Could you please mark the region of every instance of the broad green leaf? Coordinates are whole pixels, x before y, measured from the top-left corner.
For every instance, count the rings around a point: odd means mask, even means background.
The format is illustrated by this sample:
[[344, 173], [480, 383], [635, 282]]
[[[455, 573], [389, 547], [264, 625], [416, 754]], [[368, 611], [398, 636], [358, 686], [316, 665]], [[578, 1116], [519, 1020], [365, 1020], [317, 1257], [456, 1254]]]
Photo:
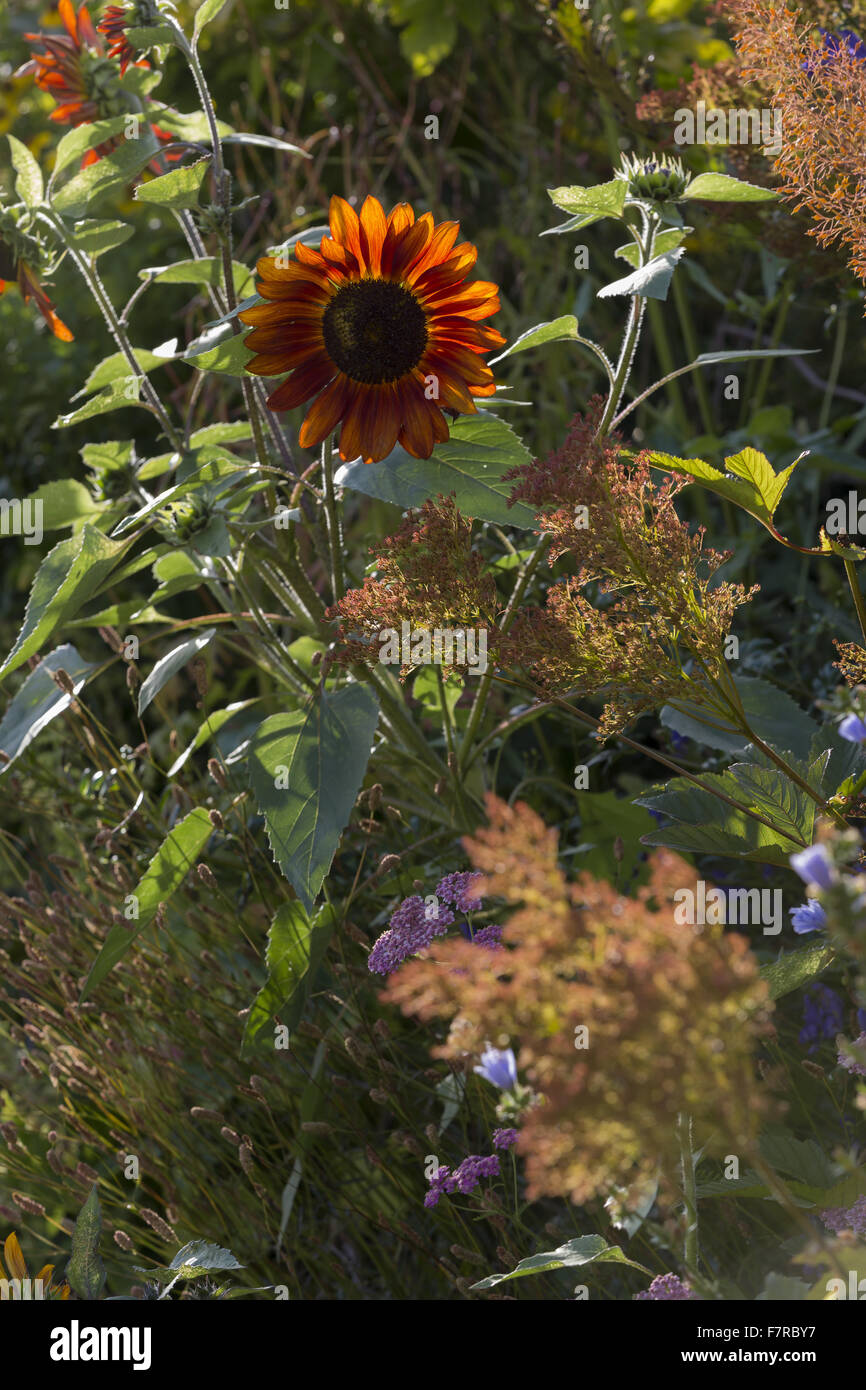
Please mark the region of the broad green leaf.
[[788, 1130], [778, 1129], [764, 1132], [760, 1137], [759, 1144], [762, 1156], [772, 1168], [805, 1185], [823, 1190], [828, 1188], [836, 1181], [838, 1170], [814, 1139], [799, 1140]]
[[141, 406], [140, 393], [142, 377], [131, 375], [125, 375], [115, 379], [100, 391], [75, 410], [66, 415], [60, 415], [52, 425], [53, 429], [67, 428], [98, 415], [129, 407]]
[[301, 1022], [310, 987], [336, 925], [336, 916], [330, 905], [323, 905], [311, 919], [300, 902], [292, 901], [279, 906], [269, 929], [265, 962], [268, 979], [254, 1000], [247, 1017], [242, 1047], [244, 1051], [251, 1046], [261, 1031], [279, 1014], [292, 1034]]
[[806, 1299], [809, 1292], [810, 1285], [801, 1279], [772, 1272], [766, 1275], [761, 1292], [756, 1295], [755, 1301], [802, 1301]]
[[624, 295], [666, 300], [672, 277], [678, 262], [685, 253], [681, 246], [655, 257], [631, 274], [604, 287], [597, 292], [597, 297], [602, 298]]
[[775, 473], [765, 455], [749, 447], [725, 460], [728, 470], [737, 476], [730, 477], [700, 459], [682, 459], [659, 452], [650, 453], [648, 461], [651, 465], [701, 483], [712, 491], [741, 507], [753, 516], [772, 533], [777, 534], [773, 522], [773, 516], [793, 471], [805, 454], [801, 456], [779, 474]]
[[[654, 243], [654, 250], [657, 256], [679, 247], [686, 236], [693, 232], [693, 228], [684, 226], [670, 229], [657, 234]], [[625, 260], [637, 270], [640, 259], [640, 249], [634, 242], [630, 242], [616, 249], [614, 254], [618, 257]]]
[[126, 140], [113, 151], [77, 173], [54, 194], [53, 203], [56, 210], [67, 217], [80, 218], [86, 216], [99, 202], [125, 189], [159, 151], [158, 143], [149, 127], [143, 127], [137, 139]]
[[333, 692], [323, 691], [301, 710], [272, 716], [260, 726], [249, 746], [250, 783], [260, 812], [264, 815], [273, 856], [309, 913], [325, 878], [348, 822], [367, 767], [378, 718], [378, 701], [368, 687], [354, 683]]
[[42, 531], [59, 530], [100, 514], [102, 510], [101, 504], [95, 501], [83, 483], [70, 478], [44, 483], [28, 500], [32, 502], [39, 501], [42, 505]]
[[216, 632], [216, 628], [209, 628], [177, 647], [160, 659], [140, 687], [138, 701], [138, 714], [141, 715], [148, 707], [156, 696], [177, 673], [202, 650], [209, 644]]
[[[84, 385], [71, 399], [76, 400], [84, 396], [112, 385], [120, 379], [135, 381], [139, 379], [130, 376], [129, 364], [124, 354], [119, 351], [102, 360], [91, 372]], [[177, 354], [173, 351], [151, 351], [140, 348], [134, 348], [136, 359], [145, 374], [171, 361]], [[164, 345], [167, 350], [176, 346], [176, 339]]]
[[112, 926], [85, 983], [79, 1002], [83, 1002], [122, 958], [140, 932], [152, 922], [160, 905], [168, 901], [181, 885], [213, 833], [213, 827], [208, 812], [202, 807], [196, 807], [174, 827], [160, 846], [131, 896], [137, 908], [138, 916]]
[[193, 40], [193, 46], [197, 46], [198, 39], [204, 27], [215, 19], [220, 13], [228, 0], [202, 0], [195, 14]]
[[563, 1268], [577, 1268], [600, 1262], [615, 1262], [629, 1266], [649, 1275], [650, 1271], [636, 1262], [629, 1259], [618, 1245], [610, 1245], [603, 1237], [595, 1234], [572, 1239], [553, 1251], [541, 1253], [521, 1260], [510, 1273], [489, 1276], [471, 1286], [473, 1290], [486, 1290], [506, 1281], [531, 1275], [550, 1272]]
[[[154, 282], [179, 284], [206, 285], [216, 287], [221, 286], [223, 269], [221, 259], [217, 257], [184, 260], [170, 265], [150, 267], [138, 271], [138, 277], [143, 280], [151, 276]], [[252, 272], [245, 266], [238, 262], [232, 262], [235, 292], [241, 296], [245, 288], [252, 280]]]
[[230, 336], [213, 348], [193, 356], [184, 356], [184, 361], [201, 371], [211, 371], [236, 377], [245, 377], [248, 363], [252, 360], [253, 352], [245, 346], [245, 339], [243, 333]]
[[0, 669], [0, 678], [15, 670], [45, 643], [63, 622], [75, 617], [113, 567], [128, 545], [128, 541], [113, 541], [86, 523], [81, 532], [58, 543], [43, 560], [35, 577], [27, 603], [24, 621], [13, 648]]
[[[190, 113], [181, 113], [168, 106], [161, 105], [154, 101], [149, 104], [147, 118], [164, 130], [182, 140], [197, 144], [210, 143], [211, 138], [210, 125], [204, 112], [200, 110]], [[217, 124], [217, 133], [222, 137], [233, 133], [233, 127], [218, 119]]]
[[126, 31], [127, 39], [131, 46], [141, 51], [151, 47], [177, 43], [177, 36], [174, 30], [167, 25], [129, 27]]
[[202, 182], [212, 163], [212, 156], [206, 156], [193, 164], [175, 169], [137, 186], [134, 196], [137, 201], [156, 205], [173, 210], [194, 209], [198, 207]]
[[71, 235], [77, 248], [94, 259], [126, 242], [134, 233], [135, 229], [133, 225], [114, 220], [84, 219], [73, 224]]
[[75, 695], [81, 690], [89, 677], [97, 668], [95, 664], [84, 661], [73, 646], [64, 644], [44, 658], [28, 676], [8, 707], [0, 723], [0, 748], [7, 758], [0, 767], [0, 777], [47, 725], [71, 704], [73, 696], [62, 691], [53, 678], [53, 673], [61, 669], [68, 674], [73, 683]]
[[493, 365], [516, 353], [557, 341], [578, 339], [578, 319], [573, 315], [566, 315], [551, 321], [540, 324], [524, 332], [496, 358], [490, 359], [489, 365]]
[[98, 1185], [94, 1183], [87, 1198], [76, 1219], [71, 1239], [72, 1253], [66, 1268], [65, 1276], [77, 1297], [82, 1300], [93, 1301], [98, 1299], [107, 1278], [99, 1252], [99, 1246], [102, 1227], [102, 1216], [98, 1193]]
[[135, 1271], [148, 1275], [149, 1279], [160, 1284], [172, 1283], [177, 1280], [197, 1279], [208, 1273], [245, 1268], [236, 1259], [230, 1250], [200, 1239], [189, 1242], [178, 1251], [169, 1264], [150, 1267], [134, 1267]]
[[502, 476], [511, 469], [529, 461], [530, 455], [520, 439], [506, 423], [493, 415], [479, 412], [476, 416], [461, 417], [452, 427], [449, 440], [436, 446], [428, 460], [414, 459], [399, 446], [381, 463], [366, 465], [359, 460], [342, 466], [334, 477], [337, 484], [407, 509], [420, 506], [427, 498], [454, 493], [457, 507], [467, 516], [504, 525], [532, 528], [537, 524], [535, 513], [522, 501], [509, 508], [508, 499], [514, 485]]
[[554, 205], [567, 212], [582, 217], [590, 217], [594, 220], [606, 216], [621, 217], [623, 210], [628, 184], [622, 179], [614, 179], [606, 183], [592, 187], [570, 186], [547, 190]]
[[743, 203], [774, 200], [779, 196], [774, 191], [742, 181], [726, 174], [709, 172], [699, 175], [690, 182], [684, 195], [685, 200], [702, 200]]
[[825, 945], [817, 945], [783, 953], [779, 960], [771, 962], [760, 967], [760, 974], [768, 984], [771, 999], [776, 1000], [808, 983], [823, 972], [831, 963], [834, 957], [833, 949]]
[[74, 162], [79, 163], [82, 157], [90, 150], [122, 134], [126, 133], [131, 121], [135, 122], [136, 118], [132, 112], [126, 113], [77, 126], [64, 135], [57, 146], [54, 169], [52, 179], [60, 172]]
[[15, 192], [29, 208], [36, 208], [42, 204], [44, 196], [44, 186], [40, 166], [26, 145], [9, 133], [7, 136], [12, 164], [16, 172]]
[[[751, 677], [735, 677], [734, 683], [744, 708], [748, 724], [755, 734], [779, 753], [791, 752], [799, 759], [812, 761], [819, 750], [813, 749], [813, 741], [818, 731], [817, 725], [784, 690], [763, 679]], [[748, 737], [714, 712], [703, 711], [699, 705], [681, 706], [664, 706], [659, 718], [663, 725], [706, 746], [732, 752], [743, 752], [749, 742]], [[712, 725], [700, 722], [701, 713], [713, 721]]]

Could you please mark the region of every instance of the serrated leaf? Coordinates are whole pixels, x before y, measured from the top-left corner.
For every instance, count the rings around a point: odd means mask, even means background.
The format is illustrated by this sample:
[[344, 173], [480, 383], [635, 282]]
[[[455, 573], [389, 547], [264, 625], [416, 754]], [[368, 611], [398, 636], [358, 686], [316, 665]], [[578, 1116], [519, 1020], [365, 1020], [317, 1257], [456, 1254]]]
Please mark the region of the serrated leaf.
[[578, 336], [578, 319], [573, 315], [565, 315], [552, 321], [539, 324], [523, 333], [497, 357], [490, 359], [489, 364], [491, 366], [514, 354], [549, 343], [566, 340], [576, 340]]
[[[210, 125], [204, 112], [200, 110], [190, 113], [181, 113], [170, 107], [153, 102], [149, 105], [147, 115], [152, 122], [181, 140], [196, 144], [211, 143]], [[232, 126], [218, 119], [217, 124], [217, 134], [222, 137], [232, 134], [234, 130]]]
[[173, 210], [189, 210], [198, 208], [202, 182], [212, 163], [212, 157], [208, 155], [190, 165], [178, 168], [141, 184], [135, 189], [134, 196], [137, 201], [155, 205]]
[[0, 669], [0, 678], [15, 670], [47, 640], [59, 625], [75, 616], [96, 590], [128, 545], [128, 541], [112, 541], [96, 529], [85, 524], [81, 532], [58, 543], [43, 560], [35, 577], [27, 603], [24, 621], [13, 648]]
[[12, 164], [16, 172], [15, 192], [29, 208], [37, 208], [42, 204], [44, 196], [44, 186], [40, 166], [26, 145], [9, 133], [7, 136]]
[[626, 180], [614, 179], [606, 183], [592, 187], [572, 186], [560, 187], [547, 191], [554, 205], [567, 212], [582, 217], [590, 217], [594, 220], [607, 216], [620, 217], [623, 211], [627, 189]]
[[99, 1245], [102, 1227], [102, 1216], [98, 1193], [98, 1185], [94, 1183], [87, 1198], [76, 1219], [72, 1235], [72, 1253], [65, 1272], [66, 1278], [77, 1297], [82, 1300], [93, 1301], [98, 1299], [104, 1285], [106, 1276], [99, 1252]]
[[[657, 256], [679, 247], [682, 242], [694, 229], [684, 226], [670, 229], [657, 234], [654, 243], [654, 250]], [[614, 254], [618, 257], [625, 260], [637, 270], [640, 260], [640, 249], [635, 242], [629, 242], [616, 249]]]
[[202, 0], [195, 14], [194, 24], [193, 45], [196, 46], [200, 35], [204, 27], [215, 19], [225, 7], [227, 0]]
[[318, 694], [304, 708], [266, 719], [252, 738], [248, 754], [250, 782], [260, 812], [264, 815], [270, 844], [277, 863], [309, 913], [327, 874], [352, 811], [369, 759], [378, 717], [378, 703], [374, 694], [365, 686], [355, 684]]
[[126, 140], [110, 153], [78, 172], [53, 195], [53, 205], [57, 211], [68, 217], [81, 218], [94, 208], [100, 201], [125, 189], [159, 151], [159, 144], [149, 127], [141, 131], [137, 139]]
[[137, 902], [138, 917], [112, 925], [83, 988], [79, 1002], [83, 1002], [123, 957], [139, 933], [152, 922], [161, 904], [167, 901], [181, 885], [213, 833], [213, 827], [208, 812], [202, 807], [196, 807], [173, 828], [155, 853], [132, 895]]
[[184, 356], [184, 361], [201, 371], [210, 371], [237, 377], [245, 377], [248, 364], [255, 355], [245, 345], [243, 333], [230, 336], [213, 348], [192, 356]]
[[93, 417], [123, 408], [141, 406], [140, 395], [141, 383], [144, 378], [131, 375], [126, 375], [117, 378], [96, 394], [92, 395], [83, 405], [66, 415], [60, 415], [52, 424], [53, 429], [67, 428]]
[[156, 696], [172, 678], [202, 650], [209, 644], [216, 632], [216, 628], [209, 628], [173, 649], [158, 661], [140, 687], [138, 699], [138, 712], [139, 716], [146, 710]]
[[763, 1158], [774, 1169], [807, 1186], [826, 1190], [836, 1179], [837, 1170], [814, 1139], [799, 1140], [787, 1130], [779, 1129], [763, 1133], [760, 1138], [759, 1145]]
[[776, 1000], [809, 982], [820, 974], [831, 964], [834, 957], [833, 949], [825, 945], [819, 945], [783, 953], [779, 960], [767, 963], [760, 967], [760, 975], [768, 983], [771, 1000]]
[[564, 1268], [583, 1267], [598, 1262], [615, 1262], [640, 1270], [646, 1274], [651, 1273], [645, 1267], [629, 1259], [618, 1245], [610, 1245], [603, 1237], [596, 1235], [590, 1235], [571, 1239], [565, 1244], [550, 1252], [544, 1252], [524, 1259], [509, 1273], [489, 1276], [471, 1286], [473, 1290], [489, 1289], [505, 1281]]
[[83, 483], [67, 477], [44, 484], [33, 493], [28, 501], [42, 503], [42, 531], [59, 530], [100, 514], [103, 505], [95, 501]]
[[663, 301], [667, 299], [668, 292], [673, 274], [679, 261], [685, 253], [684, 248], [678, 247], [657, 256], [631, 274], [604, 287], [597, 292], [597, 297], [602, 298], [623, 295], [644, 297]]
[[54, 169], [52, 178], [73, 163], [78, 162], [90, 150], [125, 132], [133, 114], [129, 112], [123, 114], [84, 124], [75, 127], [64, 135], [57, 146]]
[[779, 196], [776, 192], [738, 179], [726, 174], [709, 172], [697, 176], [689, 184], [684, 195], [685, 200], [702, 200], [743, 203], [774, 200]]
[[725, 460], [728, 471], [736, 476], [730, 477], [700, 459], [682, 459], [659, 452], [650, 453], [648, 460], [652, 466], [666, 470], [700, 483], [746, 510], [771, 532], [775, 531], [773, 520], [774, 513], [796, 466], [805, 455], [801, 455], [783, 471], [776, 475], [765, 455], [750, 446]]
[[[143, 280], [151, 277], [154, 283], [205, 285], [217, 287], [222, 284], [223, 265], [219, 257], [205, 257], [207, 258], [183, 260], [170, 265], [149, 267], [139, 270], [138, 277]], [[234, 285], [236, 294], [240, 295], [252, 279], [252, 272], [244, 265], [233, 261], [232, 266]]]
[[[743, 706], [748, 724], [755, 734], [779, 753], [793, 753], [797, 759], [812, 761], [820, 750], [812, 746], [819, 728], [808, 714], [782, 689], [763, 679], [752, 677], [735, 677], [734, 683]], [[697, 704], [688, 705], [678, 701], [678, 707], [664, 706], [659, 718], [663, 725], [706, 746], [730, 752], [743, 753], [749, 742], [748, 736], [715, 712], [707, 711]], [[713, 723], [701, 722], [702, 714]]]
[[414, 459], [399, 446], [381, 463], [366, 465], [360, 461], [342, 465], [335, 477], [336, 483], [406, 509], [419, 506], [431, 496], [454, 493], [457, 506], [464, 515], [504, 525], [531, 528], [537, 524], [535, 513], [522, 501], [509, 508], [507, 500], [514, 485], [502, 478], [508, 470], [529, 461], [530, 455], [520, 439], [506, 423], [495, 416], [479, 412], [476, 416], [461, 417], [452, 427], [449, 440], [436, 446], [428, 460]]
[[64, 644], [44, 658], [28, 676], [8, 707], [0, 723], [0, 747], [6, 759], [0, 767], [0, 778], [49, 723], [70, 706], [74, 695], [66, 693], [54, 682], [53, 674], [62, 668], [73, 682], [75, 695], [81, 690], [89, 677], [97, 668], [96, 664], [84, 661], [72, 644]]
[[134, 233], [135, 229], [133, 225], [114, 220], [84, 219], [73, 224], [71, 235], [77, 249], [94, 258], [111, 250], [126, 242]]
[[330, 905], [324, 905], [310, 918], [300, 901], [283, 903], [276, 913], [269, 929], [265, 962], [268, 975], [267, 981], [254, 1000], [247, 1017], [242, 1046], [242, 1052], [251, 1046], [263, 1028], [279, 1014], [292, 1034], [300, 1024], [311, 984], [336, 926], [336, 916]]
[[[129, 375], [129, 365], [124, 353], [118, 352], [102, 360], [91, 372], [84, 385], [71, 399], [76, 400], [83, 396], [105, 388], [122, 379], [130, 382], [140, 380]], [[172, 360], [177, 354], [172, 352], [164, 353], [154, 352], [140, 348], [133, 348], [136, 359], [145, 374]]]

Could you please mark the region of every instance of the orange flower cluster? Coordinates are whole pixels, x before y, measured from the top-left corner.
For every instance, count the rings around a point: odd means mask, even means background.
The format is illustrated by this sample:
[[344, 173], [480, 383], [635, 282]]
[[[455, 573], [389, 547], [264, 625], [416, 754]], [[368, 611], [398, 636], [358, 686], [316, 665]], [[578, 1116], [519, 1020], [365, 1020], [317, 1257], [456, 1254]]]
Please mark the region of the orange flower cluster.
[[722, 928], [682, 926], [674, 921], [673, 891], [693, 882], [693, 870], [678, 857], [663, 851], [651, 859], [651, 880], [635, 900], [619, 897], [611, 886], [585, 875], [569, 885], [557, 863], [557, 837], [526, 804], [508, 805], [489, 796], [489, 826], [464, 842], [473, 865], [485, 873], [483, 893], [504, 898], [515, 909], [503, 931], [503, 952], [482, 952], [466, 941], [435, 939], [424, 959], [409, 961], [389, 979], [384, 998], [421, 1019], [451, 1019], [450, 1036], [433, 1051], [439, 1056], [471, 1063], [487, 1044], [516, 1047], [519, 1068], [545, 1099], [524, 1118], [517, 1149], [525, 1156], [530, 1198], [556, 1194], [578, 1202], [671, 1171], [677, 1160], [676, 1119], [683, 1110], [692, 1115], [700, 1142], [717, 1144], [723, 1152], [745, 1152], [769, 1106], [753, 1066], [753, 1047], [769, 1030], [767, 990], [745, 939]]
[[[596, 438], [597, 402], [593, 402], [586, 417], [576, 416], [565, 444], [542, 464], [537, 460], [510, 475], [518, 480], [511, 498], [526, 500], [540, 512], [540, 527], [552, 535], [551, 561], [567, 554], [578, 570], [577, 576], [549, 587], [545, 610], [522, 612], [503, 645], [503, 657], [524, 669], [538, 688], [549, 693], [594, 693], [612, 688], [600, 729], [606, 736], [620, 730], [640, 712], [675, 697], [695, 698], [694, 681], [717, 681], [724, 665], [724, 645], [736, 608], [754, 594], [739, 585], [710, 582], [728, 555], [703, 548], [703, 528], [692, 534], [676, 513], [673, 502], [684, 483], [670, 477], [657, 484], [645, 457], [632, 464], [623, 461], [617, 437]], [[598, 606], [582, 591], [592, 583]]]
[[362, 588], [349, 591], [325, 616], [342, 622], [336, 636], [339, 663], [377, 664], [380, 654], [380, 635], [388, 629], [400, 633], [404, 621], [413, 630], [458, 629], [488, 629], [488, 641], [493, 644], [498, 630], [495, 625], [497, 597], [494, 579], [483, 568], [482, 558], [471, 546], [472, 523], [460, 514], [452, 497], [427, 500], [417, 512], [407, 514], [397, 532], [376, 544], [377, 575], [365, 579]]

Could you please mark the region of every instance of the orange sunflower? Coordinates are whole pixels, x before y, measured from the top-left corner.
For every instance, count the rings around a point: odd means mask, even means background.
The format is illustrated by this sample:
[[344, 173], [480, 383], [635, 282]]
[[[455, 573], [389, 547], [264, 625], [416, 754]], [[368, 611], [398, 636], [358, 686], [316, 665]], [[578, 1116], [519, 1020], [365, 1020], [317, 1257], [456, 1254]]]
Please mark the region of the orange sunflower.
[[274, 256], [259, 259], [257, 290], [265, 301], [238, 315], [253, 330], [244, 341], [255, 353], [246, 370], [264, 377], [292, 373], [267, 399], [272, 411], [288, 410], [313, 400], [298, 437], [302, 448], [317, 446], [341, 423], [340, 456], [347, 461], [361, 456], [367, 464], [385, 458], [398, 442], [416, 458], [429, 458], [436, 443], [448, 439], [449, 428], [440, 405], [460, 413], [476, 413], [475, 397], [490, 396], [495, 390], [493, 375], [482, 356], [505, 341], [497, 331], [479, 323], [499, 310], [498, 287], [490, 281], [464, 282], [477, 257], [477, 248], [465, 242], [455, 246], [460, 226], [455, 221], [435, 225], [430, 212], [416, 220], [409, 204], [398, 204], [387, 216], [376, 198], [366, 198], [359, 216], [344, 199], [334, 196], [330, 205], [330, 236], [323, 237], [318, 251], [296, 242], [293, 260], [282, 266]]

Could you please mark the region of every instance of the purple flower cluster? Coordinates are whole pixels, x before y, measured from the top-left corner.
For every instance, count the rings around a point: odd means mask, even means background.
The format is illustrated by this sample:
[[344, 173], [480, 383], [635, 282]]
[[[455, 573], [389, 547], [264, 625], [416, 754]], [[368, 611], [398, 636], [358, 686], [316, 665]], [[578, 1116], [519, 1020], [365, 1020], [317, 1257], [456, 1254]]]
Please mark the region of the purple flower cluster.
[[473, 935], [467, 923], [460, 923], [459, 928], [463, 936], [475, 944], [491, 949], [501, 949], [501, 943], [502, 927], [498, 925], [489, 925], [479, 928]]
[[826, 1228], [834, 1233], [851, 1230], [861, 1236], [866, 1235], [866, 1196], [860, 1196], [850, 1208], [833, 1208], [824, 1210], [820, 1214]]
[[[839, 1051], [837, 1055], [837, 1062], [852, 1074], [866, 1077], [866, 1067], [854, 1057]], [[866, 1047], [866, 1030], [854, 1040], [853, 1046], [861, 1048]], [[858, 1011], [859, 1018], [862, 1011]]]
[[500, 1174], [499, 1157], [495, 1154], [487, 1156], [470, 1155], [452, 1172], [447, 1165], [441, 1165], [430, 1180], [430, 1189], [424, 1199], [424, 1206], [428, 1208], [435, 1207], [443, 1195], [449, 1195], [455, 1192], [465, 1195], [477, 1188], [482, 1177], [496, 1176]]
[[492, 1140], [494, 1147], [502, 1150], [506, 1150], [512, 1147], [517, 1141], [519, 1132], [516, 1128], [510, 1127], [496, 1128], [493, 1133]]
[[479, 910], [483, 901], [482, 897], [473, 895], [473, 888], [484, 878], [482, 873], [475, 871], [454, 872], [442, 878], [436, 888], [436, 897], [461, 913]]
[[799, 1042], [804, 1045], [809, 1044], [808, 1050], [810, 1054], [816, 1051], [821, 1042], [828, 1039], [834, 1039], [844, 1026], [844, 1003], [841, 997], [829, 987], [817, 984], [804, 995], [803, 1026], [799, 1034]]
[[368, 969], [373, 973], [388, 975], [399, 966], [404, 960], [429, 946], [434, 937], [443, 935], [454, 920], [454, 915], [447, 907], [439, 906], [435, 913], [428, 913], [423, 900], [416, 895], [406, 899], [400, 904], [391, 917], [389, 927], [375, 942], [368, 958]]
[[647, 1290], [642, 1291], [634, 1296], [636, 1300], [651, 1300], [662, 1301], [695, 1299], [697, 1297], [688, 1284], [684, 1282], [674, 1274], [668, 1274], [655, 1276]]

